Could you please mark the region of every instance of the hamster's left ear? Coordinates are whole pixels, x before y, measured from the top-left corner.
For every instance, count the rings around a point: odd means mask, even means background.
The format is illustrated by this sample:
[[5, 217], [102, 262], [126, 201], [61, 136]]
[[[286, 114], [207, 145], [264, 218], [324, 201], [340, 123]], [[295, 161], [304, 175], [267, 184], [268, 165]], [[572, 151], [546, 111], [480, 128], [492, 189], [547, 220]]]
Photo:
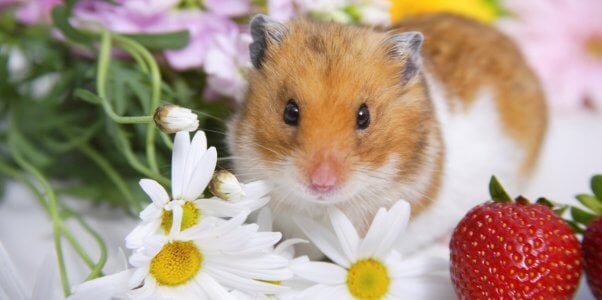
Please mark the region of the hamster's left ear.
[[412, 80], [419, 72], [422, 66], [420, 51], [424, 36], [419, 32], [412, 31], [414, 32], [407, 32], [391, 35], [385, 40], [388, 44], [389, 49], [388, 54], [394, 59], [402, 61], [405, 64], [401, 75], [402, 83], [406, 84]]
[[250, 24], [250, 29], [253, 41], [249, 46], [250, 52], [250, 57], [253, 65], [256, 69], [260, 69], [265, 58], [268, 47], [272, 47], [281, 43], [287, 31], [287, 29], [285, 25], [274, 20], [262, 14], [257, 14], [252, 20]]

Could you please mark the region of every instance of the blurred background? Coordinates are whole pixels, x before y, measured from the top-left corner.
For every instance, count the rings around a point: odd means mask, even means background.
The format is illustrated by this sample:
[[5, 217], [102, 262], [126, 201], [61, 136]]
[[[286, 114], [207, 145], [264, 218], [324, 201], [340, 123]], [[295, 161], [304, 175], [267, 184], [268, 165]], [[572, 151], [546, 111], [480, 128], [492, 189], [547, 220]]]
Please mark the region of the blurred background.
[[[88, 266], [69, 237], [74, 237], [93, 259], [106, 248], [109, 255], [104, 269], [109, 272], [123, 269], [123, 238], [134, 226], [134, 217], [148, 200], [136, 184], [141, 177], [153, 178], [165, 184], [169, 178], [170, 137], [156, 129], [151, 117], [158, 104], [172, 103], [189, 108], [199, 115], [200, 128], [207, 132], [210, 144], [217, 146], [224, 157], [224, 122], [243, 101], [247, 86], [246, 75], [250, 67], [248, 22], [255, 13], [263, 13], [282, 21], [297, 17], [385, 28], [408, 16], [439, 12], [457, 13], [497, 27], [515, 40], [540, 79], [548, 100], [550, 115], [550, 126], [539, 166], [526, 191], [513, 191], [534, 198], [545, 196], [558, 202], [575, 204], [574, 195], [589, 192], [589, 178], [602, 170], [602, 0], [506, 0], [322, 0], [116, 0], [112, 1], [0, 0], [0, 241], [16, 265], [27, 289], [33, 289], [49, 281], [40, 274], [57, 274], [53, 230], [59, 224], [66, 229], [58, 232], [62, 239], [71, 283], [76, 284], [85, 278]], [[593, 299], [586, 286], [582, 285], [578, 299]], [[228, 161], [219, 161], [220, 168], [228, 168]], [[434, 249], [433, 253], [445, 254], [446, 249]], [[58, 284], [58, 274], [50, 282]], [[94, 239], [96, 232], [102, 239]]]

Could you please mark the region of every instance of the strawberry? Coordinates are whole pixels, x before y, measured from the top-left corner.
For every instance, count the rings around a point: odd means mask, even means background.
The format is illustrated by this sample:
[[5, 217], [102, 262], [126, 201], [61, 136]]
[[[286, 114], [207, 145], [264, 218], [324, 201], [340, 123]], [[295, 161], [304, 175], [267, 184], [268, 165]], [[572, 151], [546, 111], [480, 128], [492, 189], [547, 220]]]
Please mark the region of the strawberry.
[[[588, 212], [575, 207], [571, 207], [571, 214], [574, 221], [571, 223], [575, 231], [583, 234], [582, 245], [582, 251], [587, 281], [590, 288], [596, 299], [602, 299], [602, 175], [596, 175], [591, 180], [591, 187], [594, 195], [582, 194], [577, 196], [578, 201], [590, 210]], [[586, 227], [585, 231], [582, 227]]]
[[581, 256], [579, 243], [569, 225], [547, 206], [542, 204], [530, 204], [524, 197], [518, 197], [514, 203], [493, 176], [489, 186], [493, 201], [476, 206], [460, 221], [453, 234], [450, 244], [451, 258], [450, 271], [456, 293], [460, 299], [570, 299], [577, 288], [581, 274]]

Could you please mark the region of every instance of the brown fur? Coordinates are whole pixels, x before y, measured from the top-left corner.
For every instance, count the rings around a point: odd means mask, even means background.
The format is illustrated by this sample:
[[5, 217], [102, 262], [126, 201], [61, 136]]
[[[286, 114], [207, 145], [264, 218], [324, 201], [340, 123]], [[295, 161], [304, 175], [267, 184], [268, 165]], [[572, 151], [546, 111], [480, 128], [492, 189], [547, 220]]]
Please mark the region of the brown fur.
[[523, 172], [530, 172], [536, 161], [546, 128], [547, 114], [543, 95], [537, 78], [527, 66], [521, 54], [511, 40], [499, 32], [484, 24], [451, 14], [436, 14], [410, 18], [395, 26], [400, 31], [421, 31], [425, 37], [422, 54], [425, 58], [427, 68], [443, 83], [448, 94], [446, 98], [456, 110], [467, 110], [477, 93], [485, 86], [493, 89], [503, 125], [509, 134], [527, 149], [527, 156], [523, 165]]
[[[400, 77], [405, 61], [392, 59], [389, 54], [390, 47], [383, 42], [391, 33], [376, 32], [368, 29], [328, 23], [314, 23], [298, 20], [288, 24], [288, 33], [280, 45], [270, 41], [262, 68], [251, 70], [248, 100], [231, 128], [234, 132], [233, 147], [241, 147], [243, 128], [253, 128], [253, 141], [264, 163], [276, 169], [285, 157], [293, 157], [300, 180], [307, 185], [308, 175], [319, 160], [332, 160], [342, 180], [358, 166], [365, 166], [374, 170], [384, 165], [390, 154], [398, 156], [397, 182], [409, 184], [418, 175], [427, 160], [435, 160], [435, 169], [430, 178], [427, 190], [417, 199], [411, 199], [413, 216], [421, 212], [436, 198], [441, 184], [444, 153], [440, 128], [422, 76], [418, 76], [404, 86]], [[433, 74], [445, 87], [454, 114], [466, 110], [481, 88], [487, 87], [493, 90], [504, 127], [510, 136], [526, 147], [528, 153], [522, 168], [527, 173], [535, 162], [546, 126], [546, 110], [538, 83], [514, 45], [505, 37], [491, 28], [463, 18], [449, 15], [435, 15], [413, 18], [403, 22], [397, 28], [404, 31], [416, 30], [424, 33], [423, 57], [426, 71]], [[283, 123], [283, 111], [288, 99], [294, 99], [300, 108], [300, 122], [297, 128]], [[367, 130], [356, 130], [355, 125], [356, 112], [362, 103], [367, 103], [373, 120]], [[434, 148], [434, 155], [427, 157], [425, 149]]]

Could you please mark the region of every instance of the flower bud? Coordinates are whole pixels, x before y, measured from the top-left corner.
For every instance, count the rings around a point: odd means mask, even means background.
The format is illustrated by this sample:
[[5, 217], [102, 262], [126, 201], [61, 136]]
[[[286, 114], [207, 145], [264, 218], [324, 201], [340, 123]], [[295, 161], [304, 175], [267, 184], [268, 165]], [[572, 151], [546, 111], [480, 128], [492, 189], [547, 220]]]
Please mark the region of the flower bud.
[[228, 171], [224, 170], [220, 170], [215, 172], [211, 181], [209, 185], [209, 189], [212, 194], [224, 200], [228, 200], [237, 201], [242, 199], [246, 197], [243, 187], [234, 175]]
[[197, 129], [199, 125], [198, 117], [189, 109], [172, 104], [165, 104], [157, 108], [154, 115], [154, 119], [155, 123], [160, 130], [166, 133], [174, 133], [180, 131], [193, 131]]

